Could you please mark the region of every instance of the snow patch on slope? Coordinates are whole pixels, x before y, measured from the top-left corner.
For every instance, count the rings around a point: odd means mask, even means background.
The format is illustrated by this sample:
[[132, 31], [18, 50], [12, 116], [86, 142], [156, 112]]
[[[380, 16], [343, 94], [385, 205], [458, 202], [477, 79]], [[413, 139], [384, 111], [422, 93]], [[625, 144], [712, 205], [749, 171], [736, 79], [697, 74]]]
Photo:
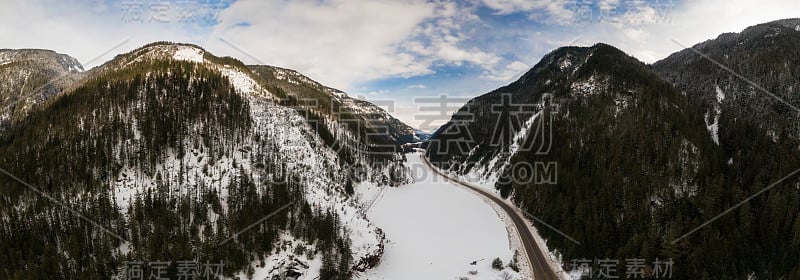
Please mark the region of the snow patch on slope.
[[713, 122], [709, 122], [711, 112], [706, 112], [704, 117], [704, 121], [713, 141], [717, 144], [719, 144], [719, 120], [721, 112], [721, 105], [725, 99], [726, 95], [718, 85], [715, 85], [716, 99], [717, 102], [714, 104], [713, 113], [714, 115]]
[[118, 68], [123, 68], [136, 62], [160, 59], [170, 59], [182, 61], [187, 61], [201, 63], [203, 62], [203, 50], [197, 47], [192, 46], [169, 44], [160, 44], [147, 47], [143, 49], [139, 50], [134, 53], [136, 56], [121, 61]]
[[261, 96], [266, 96], [270, 93], [264, 89], [259, 85], [248, 75], [242, 71], [234, 67], [227, 65], [222, 66], [217, 68], [223, 75], [227, 77], [239, 94], [247, 95], [248, 94], [255, 94]]
[[591, 75], [588, 79], [574, 82], [570, 87], [573, 92], [580, 95], [584, 95], [588, 96], [599, 92], [599, 90], [602, 85], [602, 79], [595, 76], [596, 75]]
[[539, 117], [543, 111], [540, 110], [528, 119], [523, 125], [523, 126], [519, 132], [514, 135], [513, 141], [509, 148], [509, 153], [513, 155], [517, 152], [523, 143], [527, 138], [529, 133], [535, 122]]
[[614, 100], [615, 104], [615, 112], [613, 116], [618, 117], [621, 112], [625, 109], [629, 107], [630, 103], [631, 103], [630, 98], [622, 95], [618, 95]]
[[718, 85], [715, 85], [715, 88], [717, 101], [720, 105], [724, 100], [725, 98], [725, 94]]
[[[278, 276], [278, 279], [288, 279], [285, 275], [281, 275], [286, 271], [290, 271], [294, 274], [302, 275], [294, 280], [305, 280], [318, 279], [322, 265], [322, 258], [321, 254], [313, 254], [309, 256], [308, 252], [316, 251], [316, 246], [295, 238], [287, 234], [282, 234], [277, 244], [278, 247], [273, 255], [268, 256], [264, 261], [264, 265], [261, 267], [261, 259], [250, 263], [254, 268], [253, 278], [249, 278], [246, 273], [242, 272], [237, 275], [238, 279], [274, 279], [273, 277]], [[297, 249], [299, 254], [295, 254]]]
[[569, 55], [565, 55], [567, 56], [562, 57], [559, 62], [559, 68], [560, 70], [564, 70], [572, 66], [572, 62], [570, 59]]
[[326, 88], [326, 92], [329, 94], [338, 98], [345, 98], [349, 96], [344, 92], [339, 90], [338, 90], [330, 88]]
[[709, 120], [709, 113], [707, 112], [704, 117], [704, 122], [705, 120], [706, 127], [709, 132], [711, 136], [713, 141], [717, 144], [719, 144], [719, 138], [718, 133], [719, 129], [718, 125], [719, 121], [719, 114], [717, 114], [714, 118], [713, 122], [709, 123], [708, 118]]
[[288, 70], [280, 69], [276, 68], [275, 73], [276, 71], [276, 77], [280, 80], [285, 80], [290, 83], [296, 85], [305, 84], [309, 84], [313, 85], [317, 83], [309, 79], [303, 75], [293, 70]]
[[[459, 175], [455, 173], [451, 173], [454, 177], [458, 177], [465, 181], [491, 191], [496, 192], [495, 185], [500, 176], [505, 168], [509, 167], [511, 157], [524, 145], [532, 129], [537, 129], [533, 136], [535, 137], [540, 135], [545, 131], [538, 131], [539, 127], [534, 127], [542, 113], [541, 108], [543, 105], [539, 103], [539, 111], [526, 120], [519, 131], [515, 133], [509, 146], [507, 151], [499, 153], [485, 165], [477, 165], [472, 168], [465, 175]], [[477, 147], [477, 145], [470, 153], [469, 157]], [[527, 148], [540, 148], [538, 147], [524, 147]]]
[[178, 46], [180, 47], [176, 50], [174, 52], [173, 58], [177, 60], [189, 61], [191, 62], [200, 63], [204, 63], [204, 54], [201, 49], [187, 46]]
[[[237, 175], [238, 167], [250, 172], [251, 167], [247, 158], [243, 153], [237, 153], [232, 157], [223, 157], [215, 160], [203, 150], [192, 150], [186, 153], [183, 157], [179, 157], [175, 151], [169, 150], [164, 158], [156, 166], [153, 170], [158, 170], [157, 175], [151, 177], [135, 167], [127, 166], [118, 174], [114, 183], [114, 199], [118, 207], [125, 211], [137, 194], [142, 194], [147, 190], [155, 192], [159, 183], [167, 182], [174, 188], [170, 191], [170, 195], [198, 198], [200, 187], [207, 189], [215, 189], [220, 191], [223, 202], [227, 200], [227, 189], [230, 183]], [[190, 145], [188, 138], [183, 144]], [[253, 179], [261, 179], [257, 177]]]

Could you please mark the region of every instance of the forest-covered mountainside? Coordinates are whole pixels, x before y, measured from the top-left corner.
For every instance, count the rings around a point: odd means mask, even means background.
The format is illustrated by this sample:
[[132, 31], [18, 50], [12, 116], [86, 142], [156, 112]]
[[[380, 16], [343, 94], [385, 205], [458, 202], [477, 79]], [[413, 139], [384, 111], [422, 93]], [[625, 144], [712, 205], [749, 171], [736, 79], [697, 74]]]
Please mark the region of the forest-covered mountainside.
[[[567, 268], [574, 259], [673, 259], [673, 279], [744, 279], [750, 276], [760, 279], [800, 278], [800, 270], [786, 263], [797, 263], [800, 249], [800, 196], [794, 179], [782, 180], [800, 166], [799, 143], [791, 130], [797, 125], [790, 119], [779, 121], [779, 117], [793, 114], [788, 106], [688, 49], [653, 65], [645, 64], [608, 45], [599, 44], [588, 48], [566, 47], [553, 51], [517, 81], [469, 101], [428, 143], [427, 155], [434, 163], [468, 177], [490, 179], [502, 195], [509, 196], [521, 208], [581, 243], [577, 244], [538, 223], [549, 248], [559, 252]], [[791, 54], [799, 45], [793, 20], [765, 24], [699, 44], [695, 48], [712, 56], [770, 91], [775, 90], [787, 102], [794, 105], [792, 61], [799, 57]], [[625, 271], [624, 263], [619, 263], [616, 271]]]
[[[112, 275], [121, 275], [128, 262], [171, 262], [166, 275], [174, 278], [179, 275], [178, 262], [224, 263], [223, 275], [246, 277], [260, 270], [265, 275], [316, 275], [322, 279], [344, 279], [377, 263], [383, 253], [384, 233], [368, 221], [362, 210], [364, 202], [352, 196], [354, 185], [361, 181], [397, 185], [407, 180], [402, 170], [394, 168], [404, 157], [394, 152], [373, 156], [370, 143], [363, 142], [343, 124], [331, 118], [314, 119], [276, 96], [275, 85], [259, 79], [250, 69], [232, 58], [219, 58], [194, 45], [157, 42], [132, 51], [87, 72], [84, 78], [31, 111], [1, 136], [0, 147], [1, 168], [18, 177], [2, 177], [3, 188], [0, 198], [0, 241], [3, 245], [0, 279], [106, 279]], [[354, 164], [361, 167], [359, 175], [348, 172]]]

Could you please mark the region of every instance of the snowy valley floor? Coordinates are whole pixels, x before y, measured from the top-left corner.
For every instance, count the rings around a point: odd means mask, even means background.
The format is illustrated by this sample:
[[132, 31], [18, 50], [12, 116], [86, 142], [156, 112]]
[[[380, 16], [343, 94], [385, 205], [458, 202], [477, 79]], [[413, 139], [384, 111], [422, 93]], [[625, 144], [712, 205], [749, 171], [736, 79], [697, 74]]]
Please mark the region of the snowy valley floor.
[[[513, 257], [513, 251], [510, 247], [509, 236], [505, 225], [493, 208], [477, 195], [463, 188], [439, 178], [434, 178], [432, 172], [424, 168], [417, 154], [408, 154], [409, 165], [415, 173], [416, 183], [381, 191], [375, 187], [364, 185], [359, 186], [361, 195], [368, 199], [376, 195], [380, 195], [369, 210], [367, 217], [386, 232], [387, 243], [384, 256], [378, 266], [358, 276], [357, 279], [460, 279], [464, 277], [471, 279], [518, 279], [522, 277], [507, 267], [502, 271], [494, 270], [491, 266], [492, 260], [499, 257], [506, 266]], [[475, 265], [470, 264], [477, 261]]]

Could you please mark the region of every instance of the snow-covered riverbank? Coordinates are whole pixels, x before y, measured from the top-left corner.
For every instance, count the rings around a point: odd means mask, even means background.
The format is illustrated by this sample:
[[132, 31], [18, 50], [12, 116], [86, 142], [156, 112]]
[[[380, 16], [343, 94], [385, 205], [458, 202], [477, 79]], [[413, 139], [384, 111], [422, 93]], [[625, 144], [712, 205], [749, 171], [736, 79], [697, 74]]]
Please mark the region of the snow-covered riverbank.
[[[513, 257], [514, 252], [511, 248], [506, 226], [495, 211], [484, 199], [460, 187], [439, 178], [433, 178], [434, 174], [423, 167], [418, 154], [408, 154], [408, 162], [415, 174], [416, 182], [412, 184], [384, 190], [368, 212], [368, 218], [386, 232], [387, 242], [384, 256], [378, 266], [360, 275], [357, 279], [459, 279], [464, 276], [473, 279], [504, 279], [505, 275], [517, 280], [519, 276], [507, 267], [502, 271], [494, 270], [490, 264], [498, 256], [506, 266]], [[380, 192], [374, 187], [360, 185], [363, 196], [373, 196]]]

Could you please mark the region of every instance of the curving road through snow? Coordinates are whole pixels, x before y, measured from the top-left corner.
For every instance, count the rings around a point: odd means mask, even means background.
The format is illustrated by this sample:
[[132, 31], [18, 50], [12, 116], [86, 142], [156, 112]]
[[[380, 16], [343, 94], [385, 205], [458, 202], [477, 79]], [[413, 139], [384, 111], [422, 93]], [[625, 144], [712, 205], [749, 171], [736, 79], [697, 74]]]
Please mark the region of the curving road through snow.
[[373, 223], [384, 230], [387, 240], [384, 256], [379, 264], [356, 278], [361, 279], [459, 279], [463, 276], [473, 280], [480, 279], [522, 279], [526, 277], [506, 267], [501, 270], [492, 269], [491, 262], [496, 258], [500, 258], [506, 266], [514, 256], [514, 249], [511, 243], [503, 215], [499, 215], [485, 199], [476, 195], [432, 172], [416, 154], [407, 154], [408, 160], [407, 165], [414, 173], [415, 183], [399, 187], [382, 189], [372, 186], [361, 185], [356, 188], [365, 198], [378, 197], [367, 214]]
[[488, 192], [484, 189], [465, 182], [459, 179], [453, 178], [438, 170], [436, 167], [432, 166], [428, 160], [423, 157], [421, 158], [429, 168], [439, 175], [446, 178], [451, 182], [458, 184], [471, 190], [489, 199], [501, 207], [512, 220], [521, 240], [525, 252], [528, 259], [528, 262], [531, 266], [531, 272], [535, 279], [557, 280], [559, 278], [553, 269], [549, 264], [547, 258], [537, 243], [533, 234], [525, 219], [521, 213], [517, 211], [516, 207], [507, 203], [503, 199], [492, 193]]

